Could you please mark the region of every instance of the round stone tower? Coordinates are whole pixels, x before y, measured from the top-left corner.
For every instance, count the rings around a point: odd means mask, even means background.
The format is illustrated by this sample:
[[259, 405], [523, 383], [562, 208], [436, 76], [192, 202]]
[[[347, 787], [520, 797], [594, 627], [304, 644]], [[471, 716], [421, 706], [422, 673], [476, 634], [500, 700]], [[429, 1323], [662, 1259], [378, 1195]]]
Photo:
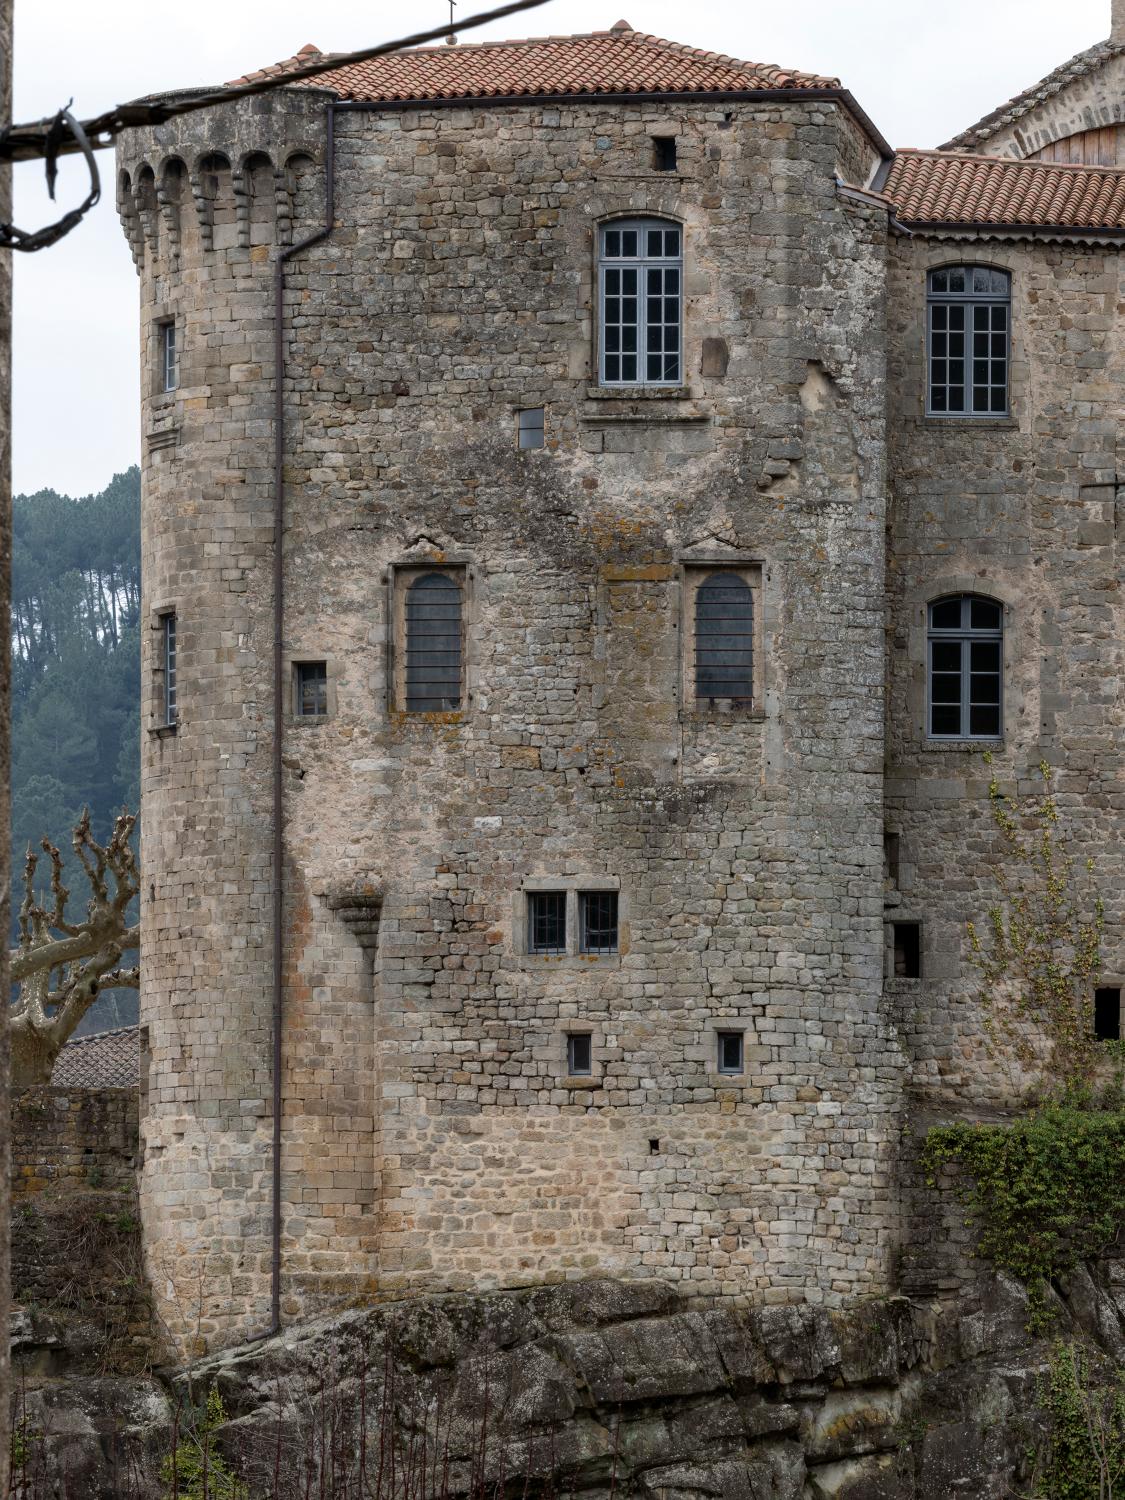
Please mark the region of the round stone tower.
[[288, 90], [203, 111], [162, 127], [125, 133], [118, 148], [118, 205], [141, 279], [143, 633], [142, 856], [142, 1208], [151, 1277], [171, 1326], [210, 1341], [242, 1337], [268, 1325], [271, 1287], [273, 687], [273, 446], [275, 262], [323, 211], [324, 96], [313, 90]]

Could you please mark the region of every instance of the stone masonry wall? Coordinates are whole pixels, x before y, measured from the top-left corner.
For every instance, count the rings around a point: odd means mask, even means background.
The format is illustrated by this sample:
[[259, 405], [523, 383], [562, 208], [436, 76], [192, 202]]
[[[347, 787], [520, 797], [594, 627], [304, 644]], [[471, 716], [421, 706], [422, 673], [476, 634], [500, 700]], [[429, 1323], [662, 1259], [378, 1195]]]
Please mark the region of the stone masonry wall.
[[[286, 729], [285, 1313], [351, 1292], [520, 1284], [637, 1268], [707, 1292], [829, 1302], [888, 1285], [895, 1223], [890, 1153], [902, 1066], [881, 1012], [885, 213], [836, 193], [836, 164], [856, 147], [827, 103], [776, 105], [527, 107], [338, 115], [336, 231], [286, 272], [286, 660], [328, 659], [330, 716]], [[150, 733], [144, 755], [148, 944], [142, 1003], [151, 1045], [142, 1200], [152, 1259], [204, 1287], [203, 1334], [228, 1339], [261, 1319], [267, 1271], [270, 259], [294, 216], [315, 220], [320, 101], [306, 94], [226, 109], [122, 143], [125, 219], [141, 258], [146, 390], [154, 381], [154, 320], [182, 318], [184, 375], [173, 397], [145, 399], [145, 611], [180, 614], [179, 727]], [[596, 224], [620, 214], [663, 214], [685, 226], [685, 387], [630, 396], [597, 387], [591, 362]], [[404, 715], [394, 705], [396, 570], [413, 563], [463, 568], [468, 698], [457, 715]], [[680, 676], [695, 570], [735, 563], [758, 582], [760, 692], [750, 713], [699, 713]], [[619, 889], [621, 953], [598, 959], [528, 957], [522, 939], [526, 886]], [[733, 1081], [715, 1072], [715, 1027], [745, 1029], [748, 1072]], [[593, 1031], [594, 1078], [566, 1077], [565, 1032]], [[545, 407], [547, 447], [516, 449], [516, 410]], [[650, 135], [677, 135], [679, 171], [652, 172]], [[222, 148], [233, 165], [228, 212], [209, 155]], [[271, 175], [299, 146], [317, 170]], [[267, 184], [289, 218], [256, 218]], [[145, 662], [159, 707], [155, 628]], [[367, 949], [344, 913], [367, 911]]]
[[134, 1089], [65, 1089], [38, 1087], [17, 1092], [12, 1102], [11, 1167], [13, 1201], [36, 1196], [47, 1189], [62, 1190], [93, 1188], [134, 1192], [138, 1150], [137, 1094]]

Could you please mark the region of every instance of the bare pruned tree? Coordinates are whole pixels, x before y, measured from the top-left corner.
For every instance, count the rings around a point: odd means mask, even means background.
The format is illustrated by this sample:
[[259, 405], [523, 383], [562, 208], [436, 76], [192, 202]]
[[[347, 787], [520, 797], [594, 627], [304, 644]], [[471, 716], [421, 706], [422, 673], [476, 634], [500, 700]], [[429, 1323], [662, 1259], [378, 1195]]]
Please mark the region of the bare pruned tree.
[[130, 841], [137, 817], [121, 812], [105, 847], [93, 838], [87, 809], [73, 829], [72, 846], [89, 882], [91, 894], [84, 921], [69, 922], [65, 911], [70, 892], [64, 884], [61, 851], [45, 837], [40, 844], [50, 863], [50, 896], [35, 893], [35, 877], [40, 858], [28, 847], [24, 871], [24, 893], [19, 916], [20, 943], [10, 953], [11, 980], [20, 987], [11, 1014], [11, 1076], [14, 1089], [49, 1083], [55, 1060], [102, 988], [138, 986], [139, 969], [120, 966], [124, 953], [139, 949], [140, 928], [128, 923], [128, 909], [139, 888], [139, 871]]

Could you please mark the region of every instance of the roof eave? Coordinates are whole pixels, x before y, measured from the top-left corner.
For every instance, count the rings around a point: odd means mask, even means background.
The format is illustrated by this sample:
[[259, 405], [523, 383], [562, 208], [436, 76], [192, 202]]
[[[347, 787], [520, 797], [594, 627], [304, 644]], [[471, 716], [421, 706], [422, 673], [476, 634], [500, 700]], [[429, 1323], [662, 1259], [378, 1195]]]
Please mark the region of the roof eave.
[[1119, 244], [1125, 242], [1125, 227], [1095, 226], [1080, 226], [1060, 224], [1039, 224], [920, 220], [903, 217], [901, 223], [917, 235], [940, 234], [953, 237], [996, 238], [1061, 238]]

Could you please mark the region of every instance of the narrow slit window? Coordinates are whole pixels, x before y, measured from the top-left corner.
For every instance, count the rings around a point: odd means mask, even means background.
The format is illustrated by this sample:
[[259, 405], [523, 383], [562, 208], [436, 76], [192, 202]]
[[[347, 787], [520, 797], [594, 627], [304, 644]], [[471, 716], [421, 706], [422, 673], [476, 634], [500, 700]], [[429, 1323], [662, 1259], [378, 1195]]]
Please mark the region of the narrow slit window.
[[960, 265], [931, 270], [928, 281], [928, 413], [937, 416], [1004, 416], [1009, 411], [1009, 368], [1011, 304], [1011, 276], [1007, 271], [984, 266]]
[[682, 231], [678, 224], [657, 220], [614, 221], [602, 227], [600, 234], [599, 276], [600, 292], [600, 378], [604, 385], [654, 385], [677, 386], [682, 383]]
[[741, 1074], [744, 1070], [744, 1037], [742, 1032], [734, 1031], [719, 1031], [717, 1035], [718, 1051], [718, 1071], [722, 1074]]
[[971, 594], [940, 599], [929, 606], [928, 651], [928, 734], [931, 739], [998, 739], [1002, 732], [1003, 608], [997, 601]]
[[609, 955], [618, 953], [619, 936], [618, 925], [618, 894], [615, 890], [594, 892], [580, 892], [579, 897], [579, 951], [584, 954], [597, 955]]
[[898, 922], [893, 924], [893, 961], [895, 978], [921, 978], [921, 928], [918, 922]]
[[326, 716], [328, 711], [327, 680], [327, 666], [325, 661], [297, 663], [295, 670], [295, 704], [297, 717], [317, 718]]
[[592, 1076], [592, 1036], [588, 1033], [569, 1033], [567, 1037], [567, 1072], [571, 1077]]
[[405, 604], [405, 705], [408, 712], [446, 712], [460, 709], [462, 698], [462, 591], [458, 582], [447, 573], [432, 572], [418, 577], [408, 587]]
[[567, 941], [566, 926], [566, 914], [567, 898], [565, 892], [528, 892], [528, 950], [530, 954], [547, 955], [565, 954]]
[[726, 700], [749, 703], [753, 698], [753, 596], [751, 588], [736, 572], [724, 571], [711, 574], [699, 583], [695, 596], [695, 696], [697, 700]]
[[652, 138], [653, 152], [653, 170], [663, 172], [674, 172], [677, 168], [677, 143], [675, 137], [658, 136]]
[[162, 391], [169, 392], [175, 390], [179, 384], [179, 354], [176, 324], [170, 321], [160, 324], [161, 364]]
[[518, 446], [521, 449], [542, 449], [545, 445], [545, 410], [541, 407], [518, 411], [517, 418]]
[[1121, 992], [1120, 987], [1102, 987], [1095, 990], [1094, 1003], [1094, 1029], [1096, 1038], [1105, 1041], [1120, 1040], [1122, 1035]]
[[178, 722], [177, 641], [177, 618], [175, 613], [167, 613], [162, 616], [162, 664], [164, 676], [164, 723], [170, 727]]

